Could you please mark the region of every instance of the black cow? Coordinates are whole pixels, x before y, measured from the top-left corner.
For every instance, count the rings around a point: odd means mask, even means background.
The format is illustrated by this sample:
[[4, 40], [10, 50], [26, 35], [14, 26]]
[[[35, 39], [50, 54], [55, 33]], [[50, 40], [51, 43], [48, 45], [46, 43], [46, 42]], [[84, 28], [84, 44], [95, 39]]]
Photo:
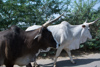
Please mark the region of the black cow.
[[34, 57], [39, 50], [39, 49], [43, 49], [44, 50], [48, 48], [49, 47], [57, 48], [56, 47], [56, 42], [53, 37], [51, 33], [47, 28], [47, 26], [61, 17], [60, 15], [59, 17], [55, 19], [52, 21], [48, 21], [47, 23], [43, 24], [43, 26], [42, 27], [35, 30], [29, 31], [25, 31], [16, 26], [11, 26], [8, 30], [2, 31], [0, 33], [0, 66], [4, 64], [5, 65], [7, 66], [5, 67], [13, 67], [14, 64], [21, 65], [19, 66], [28, 65], [32, 60], [33, 62]]

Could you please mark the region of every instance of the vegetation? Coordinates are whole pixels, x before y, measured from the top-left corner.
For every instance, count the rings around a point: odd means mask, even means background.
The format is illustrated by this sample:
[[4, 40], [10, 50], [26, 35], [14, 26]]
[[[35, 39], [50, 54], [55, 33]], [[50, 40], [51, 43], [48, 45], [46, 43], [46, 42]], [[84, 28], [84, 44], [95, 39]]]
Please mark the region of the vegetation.
[[[63, 17], [56, 22], [54, 23], [57, 24], [61, 22], [61, 21], [65, 20], [72, 24], [79, 24], [83, 23], [87, 18], [89, 23], [90, 22], [96, 20], [98, 18], [100, 18], [100, 7], [97, 9], [92, 8], [97, 4], [100, 3], [99, 0], [71, 0], [73, 1], [69, 0], [0, 0], [0, 29], [1, 31], [6, 29], [12, 25], [16, 25], [24, 29], [25, 29], [29, 26], [35, 24], [42, 24], [46, 22], [50, 17], [52, 15], [54, 19], [56, 17], [63, 12], [64, 12], [64, 17]], [[100, 50], [100, 33], [99, 35], [100, 31], [100, 19], [98, 22], [90, 26], [90, 30], [92, 34], [93, 38], [93, 39], [88, 41], [80, 46], [82, 48], [91, 49]]]

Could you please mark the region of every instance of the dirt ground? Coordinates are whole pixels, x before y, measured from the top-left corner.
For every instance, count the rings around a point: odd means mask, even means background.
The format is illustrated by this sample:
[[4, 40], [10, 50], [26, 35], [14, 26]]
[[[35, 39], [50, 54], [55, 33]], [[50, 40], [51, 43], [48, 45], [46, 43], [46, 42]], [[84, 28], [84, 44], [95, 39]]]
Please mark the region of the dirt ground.
[[[58, 56], [57, 63], [57, 67], [100, 67], [100, 51], [88, 51], [74, 50], [76, 51], [72, 51], [72, 56], [73, 58], [76, 63], [77, 64], [72, 64], [70, 61], [69, 57], [68, 57], [66, 52], [63, 51], [59, 57]], [[40, 56], [37, 60], [37, 62], [40, 66], [41, 67], [53, 67], [53, 63], [54, 59], [53, 61], [54, 56], [53, 54], [53, 56], [49, 56], [45, 58], [41, 57]], [[15, 65], [14, 67], [26, 67], [24, 66], [19, 66]], [[4, 66], [3, 66], [1, 67], [6, 67]]]
[[[63, 52], [58, 58], [57, 63], [57, 67], [100, 67], [100, 52], [98, 51], [83, 51], [75, 50], [77, 51], [72, 51], [72, 56], [74, 60], [76, 63], [77, 64], [72, 64], [70, 61], [69, 57], [67, 56], [66, 52]], [[37, 60], [38, 64], [40, 64], [40, 67], [52, 67], [53, 66], [53, 62], [52, 57], [50, 58], [42, 59], [42, 58]]]

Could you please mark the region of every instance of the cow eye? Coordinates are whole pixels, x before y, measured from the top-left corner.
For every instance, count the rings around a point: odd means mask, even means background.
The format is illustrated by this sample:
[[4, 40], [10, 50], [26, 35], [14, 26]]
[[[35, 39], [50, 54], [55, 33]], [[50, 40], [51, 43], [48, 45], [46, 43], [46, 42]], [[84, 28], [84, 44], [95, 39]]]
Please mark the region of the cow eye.
[[84, 28], [87, 26], [83, 25], [81, 26]]

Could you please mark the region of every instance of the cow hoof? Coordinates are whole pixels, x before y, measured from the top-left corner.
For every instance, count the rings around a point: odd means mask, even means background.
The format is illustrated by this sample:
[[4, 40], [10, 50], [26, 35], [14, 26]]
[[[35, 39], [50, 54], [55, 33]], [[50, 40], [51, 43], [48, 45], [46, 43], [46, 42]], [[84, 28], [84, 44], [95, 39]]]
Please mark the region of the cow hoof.
[[53, 65], [53, 67], [56, 67], [56, 65]]
[[75, 64], [77, 63], [73, 61], [73, 62], [70, 63]]
[[40, 65], [37, 65], [37, 67], [40, 67]]
[[36, 66], [32, 66], [35, 67], [40, 67], [40, 65], [34, 65]]

